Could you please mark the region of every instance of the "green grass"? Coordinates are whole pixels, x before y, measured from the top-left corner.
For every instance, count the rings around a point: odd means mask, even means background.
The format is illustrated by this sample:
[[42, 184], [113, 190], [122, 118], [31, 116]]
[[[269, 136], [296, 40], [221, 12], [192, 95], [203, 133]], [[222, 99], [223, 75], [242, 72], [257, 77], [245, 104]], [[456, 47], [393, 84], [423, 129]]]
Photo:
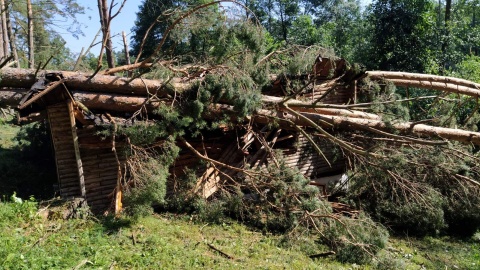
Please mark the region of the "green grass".
[[461, 240], [448, 237], [435, 238], [431, 237], [426, 237], [422, 239], [418, 239], [405, 237], [406, 238], [391, 238], [391, 246], [389, 250], [395, 257], [403, 259], [406, 265], [405, 269], [419, 269], [418, 267], [424, 266], [427, 269], [480, 269], [480, 241], [468, 240]]
[[[79, 219], [67, 220], [58, 219], [48, 220], [39, 216], [35, 202], [0, 203], [0, 269], [71, 269], [80, 265], [82, 269], [189, 269], [193, 268], [214, 269], [306, 269], [376, 269], [368, 264], [364, 266], [341, 264], [331, 258], [311, 260], [308, 255], [315, 250], [304, 249], [300, 241], [291, 245], [281, 245], [283, 237], [276, 235], [265, 235], [234, 222], [219, 225], [193, 223], [189, 216], [155, 215], [143, 218], [132, 224], [126, 220], [105, 219], [100, 221], [92, 219], [86, 220]], [[428, 238], [422, 239], [392, 238], [389, 247], [380, 254], [379, 260], [388, 261], [390, 266], [394, 261], [397, 268], [382, 268], [386, 269], [398, 269], [399, 264], [404, 269], [478, 269], [480, 260], [479, 242], [469, 241], [463, 242], [447, 238]], [[213, 247], [234, 258], [228, 259]]]
[[13, 139], [19, 131], [19, 127], [15, 125], [9, 123], [9, 119], [0, 118], [0, 151], [4, 149], [12, 149], [16, 144]]
[[[56, 268], [63, 269], [72, 268], [84, 262], [84, 268], [109, 268], [113, 266], [117, 269], [184, 269], [197, 268], [220, 269], [235, 269], [239, 267], [262, 269], [279, 269], [283, 268], [304, 269], [317, 269], [324, 263], [312, 260], [295, 248], [280, 248], [277, 236], [265, 236], [236, 223], [219, 225], [199, 224], [192, 223], [188, 218], [156, 215], [141, 219], [133, 225], [126, 222], [109, 220], [102, 222], [90, 220], [45, 220], [31, 214], [29, 207], [19, 208], [22, 204], [8, 203], [0, 203], [0, 236], [0, 269], [47, 269]], [[234, 258], [229, 259], [211, 247], [212, 246]]]

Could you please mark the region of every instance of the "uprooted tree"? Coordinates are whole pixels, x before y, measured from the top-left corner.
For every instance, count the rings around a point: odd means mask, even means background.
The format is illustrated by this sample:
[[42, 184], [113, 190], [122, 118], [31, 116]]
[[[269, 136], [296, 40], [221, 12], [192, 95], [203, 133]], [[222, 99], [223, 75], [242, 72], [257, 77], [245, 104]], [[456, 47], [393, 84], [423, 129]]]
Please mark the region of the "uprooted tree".
[[[369, 224], [369, 234], [364, 234], [341, 213], [332, 213], [346, 206], [339, 203], [334, 209], [322, 199], [318, 190], [299, 172], [287, 166], [288, 160], [275, 150], [273, 146], [289, 136], [280, 137], [281, 130], [292, 130], [304, 136], [316, 153], [331, 167], [333, 162], [323, 153], [332, 149], [347, 161], [349, 180], [348, 192], [331, 190], [330, 197], [365, 210], [389, 227], [421, 234], [456, 228], [462, 224], [471, 224], [470, 233], [480, 227], [480, 197], [478, 145], [480, 141], [478, 108], [479, 84], [455, 78], [396, 72], [365, 71], [357, 65], [350, 65], [342, 60], [319, 56], [320, 48], [292, 46], [281, 50], [264, 51], [264, 35], [252, 23], [244, 22], [213, 30], [225, 44], [211, 48], [211, 57], [190, 63], [176, 56], [171, 58], [162, 53], [163, 39], [152, 55], [137, 63], [88, 74], [68, 71], [46, 71], [6, 68], [0, 71], [1, 103], [19, 103], [23, 94], [40, 95], [59, 85], [65, 85], [85, 119], [97, 119], [104, 113], [114, 128], [103, 130], [102, 136], [127, 137], [128, 169], [121, 187], [131, 196], [126, 198], [126, 204], [150, 206], [153, 201], [171, 209], [195, 210], [200, 216], [213, 220], [229, 215], [266, 229], [282, 231], [308, 227], [317, 233], [345, 260], [351, 260], [348, 254], [357, 254], [355, 260], [363, 262], [385, 244], [386, 232], [356, 211], [346, 211]], [[183, 180], [177, 180], [165, 202], [165, 183], [181, 147], [191, 152], [203, 162], [184, 174]], [[211, 158], [208, 147], [191, 141], [207, 140], [209, 136], [220, 136], [227, 130], [236, 131], [238, 143], [235, 149], [223, 149], [227, 157], [219, 160]], [[265, 159], [252, 158], [248, 150], [253, 141]], [[239, 161], [230, 159], [227, 154], [240, 152], [246, 156]], [[55, 78], [31, 90], [38, 78]], [[110, 75], [134, 70], [132, 77], [127, 78]], [[179, 17], [173, 25], [195, 13], [200, 7]], [[207, 202], [200, 197], [209, 197], [209, 207], [203, 207]], [[19, 106], [27, 109], [28, 101]], [[166, 37], [173, 27], [167, 28]]]

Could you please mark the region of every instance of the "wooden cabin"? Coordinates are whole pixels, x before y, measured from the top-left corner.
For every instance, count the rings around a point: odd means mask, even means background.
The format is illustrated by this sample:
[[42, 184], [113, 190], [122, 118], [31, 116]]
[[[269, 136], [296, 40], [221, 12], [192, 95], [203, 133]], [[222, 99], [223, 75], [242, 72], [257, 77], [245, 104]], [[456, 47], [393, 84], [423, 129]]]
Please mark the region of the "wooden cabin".
[[[45, 111], [50, 128], [54, 148], [60, 196], [65, 199], [83, 197], [94, 213], [101, 213], [109, 209], [120, 207], [121, 201], [119, 194], [121, 171], [125, 161], [113, 151], [112, 140], [97, 136], [96, 125], [88, 122], [69, 91], [65, 86], [60, 74], [47, 74], [42, 81], [34, 85], [20, 103], [19, 108], [22, 114], [27, 115], [33, 112]], [[306, 137], [293, 130], [272, 129], [256, 126], [256, 134], [262, 134], [261, 138], [246, 130], [240, 141], [234, 131], [226, 131], [222, 136], [215, 138], [206, 138], [202, 141], [191, 142], [196, 149], [207, 149], [209, 157], [233, 166], [242, 166], [247, 164], [251, 167], [258, 167], [277, 162], [271, 150], [279, 151], [283, 154], [285, 165], [298, 168], [299, 172], [314, 181], [323, 177], [339, 174], [345, 171], [345, 161], [341, 152], [325, 139], [317, 137], [317, 142], [322, 148], [326, 159], [313, 150]], [[342, 104], [351, 103], [355, 97], [355, 85], [333, 84], [325, 89], [325, 84], [342, 75], [345, 63], [339, 60], [334, 62], [319, 58], [315, 66], [317, 80], [310, 93], [304, 94], [302, 99], [312, 99], [333, 104]], [[238, 173], [227, 169], [218, 170], [212, 167], [207, 167], [204, 172], [198, 172], [199, 185], [197, 191], [207, 197], [213, 194], [221, 183], [229, 180], [226, 176]], [[184, 172], [185, 168], [194, 166], [200, 159], [185, 147], [171, 169], [173, 181]], [[281, 86], [270, 90], [269, 95], [284, 96]]]
[[[63, 199], [84, 198], [93, 212], [98, 213], [104, 211], [110, 207], [114, 197], [114, 192], [118, 182], [118, 163], [112, 148], [112, 142], [95, 135], [96, 131], [94, 127], [79, 128], [78, 115], [81, 113], [68, 90], [60, 80], [45, 84], [49, 87], [44, 87], [45, 82], [38, 86], [42, 88], [38, 90], [34, 84], [31, 90], [21, 101], [19, 107], [21, 114], [27, 114], [37, 111], [45, 111], [49, 126], [55, 158], [59, 190], [60, 195]], [[46, 79], [55, 79], [55, 74], [47, 74]]]

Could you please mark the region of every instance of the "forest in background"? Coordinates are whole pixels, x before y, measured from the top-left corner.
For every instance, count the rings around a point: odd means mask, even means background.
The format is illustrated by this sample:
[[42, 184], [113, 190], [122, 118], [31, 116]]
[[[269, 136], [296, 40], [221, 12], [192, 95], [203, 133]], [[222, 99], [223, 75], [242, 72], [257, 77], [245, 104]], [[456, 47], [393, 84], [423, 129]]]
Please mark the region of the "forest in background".
[[[442, 2], [422, 1], [375, 1], [364, 7], [354, 1], [236, 1], [227, 9], [206, 1], [143, 1], [137, 15], [130, 48], [115, 52], [111, 47], [108, 26], [115, 23], [115, 14], [122, 11], [122, 2], [98, 0], [103, 27], [102, 37], [82, 55], [72, 56], [60, 35], [53, 30], [53, 15], [74, 17], [83, 8], [75, 1], [15, 1], [1, 1], [2, 13], [3, 60], [1, 65], [47, 69], [72, 70], [157, 79], [180, 74], [186, 77], [207, 77], [214, 87], [223, 86], [234, 91], [250, 87], [259, 89], [266, 83], [266, 74], [298, 75], [308, 70], [320, 50], [325, 57], [341, 57], [368, 70], [393, 70], [454, 76], [479, 82], [477, 1]], [[351, 194], [341, 200], [363, 209], [393, 231], [422, 235], [445, 233], [472, 235], [480, 225], [479, 187], [461, 181], [461, 176], [477, 179], [477, 146], [454, 145], [447, 147], [408, 146], [392, 150], [387, 144], [377, 152], [391, 157], [384, 162], [358, 157], [352, 176]], [[289, 231], [301, 224], [311, 228], [319, 225], [295, 214], [278, 215], [275, 209], [266, 209], [267, 215], [272, 215], [270, 223], [263, 223], [261, 217], [247, 216], [255, 212], [256, 205], [238, 206], [238, 197], [218, 197], [209, 204], [200, 200], [185, 201], [160, 198], [156, 192], [133, 194], [133, 199], [147, 195], [166, 209], [194, 213], [210, 222], [222, 222], [225, 215], [243, 219], [269, 230]], [[435, 125], [478, 130], [478, 99], [450, 94], [436, 100], [418, 102], [396, 107], [374, 105], [372, 111], [390, 120], [430, 121]], [[331, 222], [322, 226], [324, 242], [337, 251], [339, 260], [365, 262], [385, 244], [386, 232], [363, 215], [361, 219], [368, 230], [342, 219], [340, 223]], [[393, 88], [388, 85], [368, 85], [364, 101], [422, 97], [432, 93], [425, 90]], [[164, 118], [160, 123], [177, 129], [174, 135], [199, 132], [205, 129], [206, 122], [187, 123], [177, 112], [161, 107]], [[291, 206], [313, 211], [323, 207], [322, 215], [332, 214], [327, 206], [313, 198], [311, 190], [302, 185], [293, 187], [301, 203], [287, 201]], [[245, 115], [255, 107], [255, 92], [248, 92], [241, 96], [230, 94], [242, 101]], [[293, 183], [304, 181], [289, 171], [283, 174], [273, 170], [272, 174]], [[278, 196], [291, 195], [289, 188], [279, 187]], [[353, 245], [342, 237], [353, 234], [358, 237]], [[68, 31], [81, 35], [75, 23]], [[105, 47], [105, 54], [95, 55], [98, 47]], [[169, 130], [157, 127], [158, 134], [168, 134]], [[208, 76], [224, 68], [227, 73], [218, 72], [219, 77]], [[124, 131], [137, 138], [139, 131]], [[168, 164], [172, 155], [159, 161]], [[141, 137], [140, 144], [152, 139]], [[259, 68], [257, 63], [269, 62]], [[200, 109], [205, 105], [197, 102]], [[359, 243], [368, 243], [366, 248]]]
[[[185, 63], [197, 61], [212, 54], [210, 49], [221, 42], [212, 35], [219, 21], [240, 18], [260, 24], [265, 31], [266, 42], [265, 55], [291, 44], [309, 46], [316, 45], [330, 49], [332, 53], [351, 62], [364, 64], [368, 70], [393, 70], [446, 75], [450, 74], [474, 81], [478, 79], [474, 69], [478, 64], [479, 28], [478, 1], [392, 1], [374, 1], [367, 5], [357, 1], [320, 1], [316, 0], [302, 1], [225, 1], [221, 7], [211, 8], [195, 18], [183, 23], [189, 26], [177, 27], [164, 43], [162, 58], [191, 54], [195, 57], [181, 59]], [[73, 70], [79, 55], [72, 55], [61, 36], [67, 32], [82, 39], [81, 23], [75, 19], [75, 14], [82, 14], [84, 9], [78, 1], [54, 0], [9, 1], [5, 0], [0, 3], [3, 7], [2, 20], [2, 41], [3, 49], [0, 53], [0, 58], [13, 54], [20, 67], [43, 65], [47, 68], [62, 70]], [[130, 41], [132, 47], [128, 50], [132, 58], [139, 56], [142, 60], [151, 54], [169, 26], [181, 13], [191, 7], [207, 3], [210, 1], [161, 1], [147, 0], [141, 2], [138, 14], [132, 14], [132, 19], [136, 17]], [[101, 42], [99, 37], [83, 54], [83, 68], [95, 71]], [[104, 25], [115, 23], [115, 12], [124, 12], [121, 1], [102, 1], [105, 8]], [[107, 48], [106, 59], [109, 66], [125, 64], [125, 50], [109, 52], [108, 38], [104, 43]], [[57, 18], [69, 18], [73, 24], [67, 25]], [[143, 40], [148, 29], [151, 34]], [[81, 40], [86, 46], [90, 42]], [[141, 46], [143, 53], [139, 54]]]

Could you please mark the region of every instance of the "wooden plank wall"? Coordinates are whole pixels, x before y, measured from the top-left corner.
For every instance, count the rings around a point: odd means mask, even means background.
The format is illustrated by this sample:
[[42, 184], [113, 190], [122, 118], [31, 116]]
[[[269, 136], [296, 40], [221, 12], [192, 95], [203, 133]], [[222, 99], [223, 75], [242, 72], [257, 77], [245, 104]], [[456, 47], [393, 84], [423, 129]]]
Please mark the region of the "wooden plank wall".
[[314, 150], [310, 142], [303, 135], [299, 134], [297, 137], [295, 145], [296, 149], [284, 150], [283, 152], [287, 166], [294, 168], [295, 167], [299, 169], [300, 173], [309, 178], [313, 179], [324, 176], [343, 172], [346, 166], [345, 159], [340, 151], [332, 143], [325, 139], [317, 139], [315, 140], [330, 164], [330, 166], [325, 159]]
[[[351, 85], [336, 85], [332, 91], [328, 92], [328, 94], [322, 99], [320, 103], [329, 104], [350, 104], [354, 103], [354, 87]], [[319, 87], [313, 87], [312, 92], [304, 94], [302, 97], [308, 100], [316, 100], [324, 95], [329, 90], [322, 89]], [[320, 80], [316, 83], [319, 85], [326, 81]]]
[[75, 197], [79, 197], [82, 195], [82, 191], [80, 187], [80, 180], [79, 169], [75, 152], [74, 137], [72, 133], [72, 125], [69, 113], [68, 103], [63, 103], [52, 105], [47, 107], [47, 112], [55, 154], [57, 173], [60, 189], [60, 194], [63, 198], [67, 199]]
[[[88, 205], [89, 205], [93, 213], [100, 213], [106, 210], [111, 206], [114, 199], [114, 192], [117, 182], [118, 165], [115, 156], [110, 147], [110, 148], [80, 148], [83, 163], [85, 178], [86, 197]], [[121, 160], [122, 165], [125, 160]]]
[[[95, 135], [97, 129], [89, 127], [87, 128], [78, 128], [77, 133], [79, 138], [80, 154], [82, 158], [83, 168], [85, 179], [86, 200], [92, 212], [99, 214], [109, 209], [113, 202], [114, 198], [114, 192], [117, 182], [118, 163], [112, 150], [112, 145], [111, 138], [105, 138]], [[125, 158], [119, 154], [119, 158], [123, 170]], [[121, 144], [117, 143], [117, 151], [121, 154]]]

